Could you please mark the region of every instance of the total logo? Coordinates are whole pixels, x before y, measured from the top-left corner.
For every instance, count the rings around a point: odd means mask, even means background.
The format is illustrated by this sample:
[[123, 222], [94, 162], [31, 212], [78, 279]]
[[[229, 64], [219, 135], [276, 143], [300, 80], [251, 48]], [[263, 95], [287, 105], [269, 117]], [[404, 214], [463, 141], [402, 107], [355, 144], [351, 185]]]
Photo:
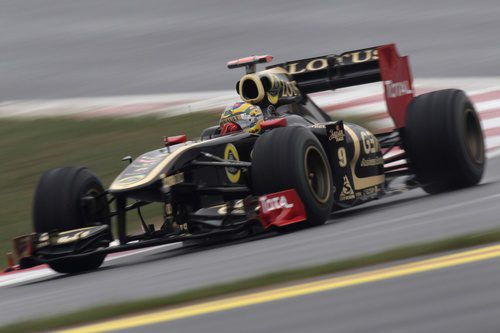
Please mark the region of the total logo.
[[292, 208], [294, 207], [293, 203], [289, 203], [287, 202], [287, 198], [283, 195], [279, 196], [278, 196], [271, 198], [269, 198], [265, 196], [259, 198], [259, 201], [262, 208], [262, 213], [268, 213], [268, 212], [280, 209], [287, 208]]
[[393, 80], [388, 80], [383, 82], [386, 88], [388, 98], [394, 98], [413, 93], [412, 89], [410, 89], [410, 85], [408, 81], [396, 82], [391, 81]]

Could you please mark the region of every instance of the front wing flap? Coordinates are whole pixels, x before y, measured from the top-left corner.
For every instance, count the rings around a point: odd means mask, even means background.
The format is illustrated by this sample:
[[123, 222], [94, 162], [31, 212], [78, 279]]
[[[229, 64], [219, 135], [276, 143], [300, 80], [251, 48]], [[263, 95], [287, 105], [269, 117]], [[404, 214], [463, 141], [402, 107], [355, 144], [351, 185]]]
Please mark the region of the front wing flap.
[[247, 215], [247, 220], [232, 226], [228, 226], [215, 230], [198, 234], [178, 234], [149, 239], [140, 240], [137, 242], [108, 247], [110, 240], [110, 227], [106, 225], [95, 226], [60, 232], [23, 235], [13, 240], [14, 252], [8, 254], [9, 267], [5, 271], [29, 268], [40, 264], [47, 263], [63, 258], [75, 258], [88, 255], [112, 253], [177, 242], [208, 239], [212, 237], [236, 234], [250, 227], [257, 219], [264, 230], [273, 227], [281, 227], [305, 221], [307, 218], [304, 206], [298, 194], [294, 189], [269, 194], [258, 197], [258, 213], [256, 218], [250, 218], [251, 215]]

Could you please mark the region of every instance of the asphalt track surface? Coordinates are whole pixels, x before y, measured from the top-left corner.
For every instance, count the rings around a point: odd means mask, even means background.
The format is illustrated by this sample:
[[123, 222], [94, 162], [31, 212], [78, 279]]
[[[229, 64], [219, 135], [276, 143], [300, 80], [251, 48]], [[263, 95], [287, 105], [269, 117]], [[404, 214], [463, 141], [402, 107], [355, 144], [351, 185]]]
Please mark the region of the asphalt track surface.
[[109, 0], [104, 2], [96, 0], [79, 1], [73, 0], [0, 0], [0, 100], [128, 95], [232, 89], [243, 71], [225, 69], [226, 61], [253, 54], [271, 54], [280, 61], [340, 52], [393, 42], [397, 43], [402, 54], [410, 54], [414, 77], [453, 77], [498, 75], [500, 52], [498, 41], [500, 9], [496, 0], [440, 0], [436, 1], [386, 0], [375, 1], [367, 0], [352, 1], [348, 0], [260, 0], [244, 1], [222, 0]]
[[474, 332], [491, 333], [498, 333], [500, 303], [500, 260], [497, 258], [488, 260], [385, 280], [264, 303], [172, 321], [113, 331], [114, 332], [140, 332], [144, 333], [163, 332], [189, 333], [194, 332], [217, 333], [259, 333], [276, 332], [299, 333], [307, 332], [324, 333], [340, 332], [345, 333], [369, 332], [374, 333], [392, 333], [443, 332], [466, 333]]
[[[500, 56], [497, 38], [500, 27], [500, 8], [495, 1], [376, 1], [339, 2], [299, 1], [249, 1], [236, 4], [232, 1], [132, 1], [128, 0], [69, 2], [44, 0], [16, 2], [0, 0], [0, 51], [0, 100], [157, 93], [231, 88], [241, 73], [225, 70], [225, 60], [251, 54], [270, 53], [283, 60], [341, 51], [395, 41], [403, 54], [410, 54], [414, 77], [479, 76], [496, 75]], [[285, 235], [276, 235], [199, 250], [175, 250], [159, 249], [109, 261], [99, 271], [72, 276], [54, 275], [0, 287], [0, 324], [108, 303], [155, 296], [273, 271], [359, 255], [416, 242], [432, 240], [487, 228], [500, 226], [500, 160], [494, 159], [489, 162], [484, 182], [475, 188], [434, 196], [416, 190], [333, 215], [329, 223], [324, 226]], [[456, 272], [484, 282], [467, 291], [456, 281], [459, 300], [474, 307], [476, 297], [488, 296], [497, 301], [488, 282], [497, 271], [489, 271], [486, 264], [477, 264]], [[383, 288], [394, 302], [419, 302], [417, 282], [408, 290], [396, 282], [389, 280]], [[375, 307], [380, 290], [366, 285], [351, 295], [343, 294], [346, 300], [360, 299]], [[439, 274], [426, 280], [436, 288], [450, 282]], [[381, 312], [381, 319], [393, 313]], [[431, 304], [439, 310], [439, 301]], [[361, 306], [353, 311], [368, 309]]]
[[422, 241], [429, 241], [460, 234], [500, 226], [499, 216], [500, 212], [500, 159], [491, 159], [488, 165], [488, 171], [482, 184], [473, 188], [445, 194], [430, 196], [418, 189], [404, 194], [373, 202], [367, 205], [334, 214], [327, 225], [284, 235], [270, 235], [266, 237], [198, 250], [178, 249], [174, 250], [162, 249], [137, 254], [107, 262], [100, 270], [78, 275], [54, 275], [6, 286], [0, 288], [0, 322], [5, 323], [44, 315], [55, 314], [96, 305], [155, 296], [237, 279], [287, 268], [297, 267], [364, 254]]

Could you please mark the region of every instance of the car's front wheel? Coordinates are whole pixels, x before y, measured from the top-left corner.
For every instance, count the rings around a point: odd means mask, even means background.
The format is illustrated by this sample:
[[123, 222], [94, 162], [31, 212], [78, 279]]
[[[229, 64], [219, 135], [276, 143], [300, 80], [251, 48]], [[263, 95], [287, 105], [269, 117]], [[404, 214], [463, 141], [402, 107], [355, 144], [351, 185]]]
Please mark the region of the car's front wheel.
[[252, 180], [254, 188], [257, 194], [264, 194], [277, 192], [289, 189], [295, 189], [304, 204], [307, 216], [307, 224], [312, 225], [323, 224], [329, 215], [333, 202], [333, 183], [331, 169], [325, 152], [319, 141], [310, 130], [301, 126], [291, 126], [282, 128], [277, 128], [262, 134], [255, 144], [252, 159]]
[[[58, 232], [81, 228], [94, 225], [105, 224], [110, 225], [109, 208], [106, 196], [100, 196], [104, 190], [100, 181], [91, 171], [83, 167], [65, 167], [50, 170], [44, 173], [40, 179], [36, 190], [33, 205], [33, 226], [36, 233], [50, 232]], [[101, 266], [105, 256], [89, 254], [85, 256], [72, 259], [61, 258], [50, 262], [49, 266], [57, 272], [66, 273], [75, 273], [95, 269]], [[94, 197], [90, 204], [86, 205], [83, 199], [85, 197]]]

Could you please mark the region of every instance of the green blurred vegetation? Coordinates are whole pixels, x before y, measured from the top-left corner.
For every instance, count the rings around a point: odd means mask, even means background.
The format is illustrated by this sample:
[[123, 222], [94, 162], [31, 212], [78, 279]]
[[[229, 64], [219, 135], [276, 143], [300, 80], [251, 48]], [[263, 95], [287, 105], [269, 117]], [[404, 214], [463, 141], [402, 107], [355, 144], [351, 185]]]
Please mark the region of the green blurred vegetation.
[[[4, 253], [11, 250], [11, 238], [31, 232], [31, 217], [32, 197], [39, 177], [45, 170], [56, 167], [75, 165], [87, 166], [96, 173], [106, 188], [127, 164], [120, 159], [128, 154], [135, 158], [145, 152], [162, 147], [163, 136], [186, 134], [190, 138], [197, 138], [204, 128], [216, 124], [219, 114], [199, 113], [195, 115], [187, 115], [161, 119], [149, 117], [113, 119], [97, 119], [79, 120], [60, 118], [29, 120], [0, 120], [0, 206], [0, 268], [6, 263], [1, 259]], [[148, 216], [161, 215], [160, 211], [148, 211]]]

